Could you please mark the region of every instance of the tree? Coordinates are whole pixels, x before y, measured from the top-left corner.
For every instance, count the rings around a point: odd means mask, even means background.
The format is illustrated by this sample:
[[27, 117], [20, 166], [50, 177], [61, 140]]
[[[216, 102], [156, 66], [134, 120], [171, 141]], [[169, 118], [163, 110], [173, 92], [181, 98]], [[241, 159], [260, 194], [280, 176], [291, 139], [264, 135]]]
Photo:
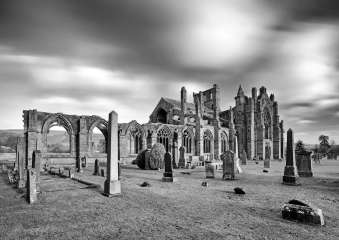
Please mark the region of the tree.
[[319, 139], [320, 145], [320, 152], [322, 153], [326, 153], [329, 147], [330, 147], [329, 142], [329, 137], [325, 135], [320, 135], [318, 139]]
[[295, 151], [297, 153], [305, 152], [306, 151], [304, 143], [300, 140], [298, 140], [296, 144]]

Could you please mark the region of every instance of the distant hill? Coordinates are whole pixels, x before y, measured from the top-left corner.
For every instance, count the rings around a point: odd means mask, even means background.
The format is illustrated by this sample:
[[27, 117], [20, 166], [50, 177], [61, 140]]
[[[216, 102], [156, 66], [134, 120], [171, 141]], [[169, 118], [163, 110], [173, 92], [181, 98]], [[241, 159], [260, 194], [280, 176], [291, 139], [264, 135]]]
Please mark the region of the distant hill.
[[[15, 152], [16, 148], [17, 140], [18, 137], [23, 137], [23, 129], [11, 129], [7, 130], [0, 130], [0, 153], [11, 153]], [[50, 151], [57, 152], [65, 152], [68, 150], [69, 144], [69, 138], [68, 134], [63, 131], [55, 131], [51, 130], [48, 135], [48, 148]], [[92, 139], [96, 144], [94, 145], [97, 146], [102, 145], [102, 139], [104, 139], [103, 135], [100, 133], [94, 133]]]

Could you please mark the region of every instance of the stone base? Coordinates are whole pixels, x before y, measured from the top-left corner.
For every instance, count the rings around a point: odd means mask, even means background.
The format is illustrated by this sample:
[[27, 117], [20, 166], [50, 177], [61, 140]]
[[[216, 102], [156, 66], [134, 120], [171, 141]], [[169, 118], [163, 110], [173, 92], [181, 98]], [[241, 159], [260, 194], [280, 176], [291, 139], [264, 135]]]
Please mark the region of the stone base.
[[235, 175], [233, 174], [223, 174], [223, 180], [236, 180], [235, 177]]
[[108, 181], [106, 180], [104, 184], [104, 195], [108, 197], [118, 196], [121, 195], [121, 184], [119, 180], [113, 181]]
[[19, 180], [17, 183], [17, 188], [20, 189], [27, 187], [26, 186], [26, 182], [23, 180]]
[[282, 184], [294, 186], [299, 185], [301, 184], [297, 182], [297, 178], [294, 176], [283, 176], [283, 180]]
[[175, 178], [171, 177], [163, 177], [162, 180], [162, 182], [174, 182], [177, 180]]
[[313, 177], [313, 173], [311, 172], [298, 172], [299, 177]]

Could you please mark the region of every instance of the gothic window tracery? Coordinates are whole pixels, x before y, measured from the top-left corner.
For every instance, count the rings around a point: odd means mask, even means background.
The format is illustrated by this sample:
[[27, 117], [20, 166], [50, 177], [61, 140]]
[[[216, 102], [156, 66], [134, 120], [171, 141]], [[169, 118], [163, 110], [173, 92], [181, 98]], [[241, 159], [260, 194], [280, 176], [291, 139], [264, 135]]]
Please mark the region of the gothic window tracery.
[[167, 153], [169, 150], [169, 144], [170, 140], [169, 142], [171, 136], [171, 132], [169, 128], [166, 126], [162, 128], [158, 131], [157, 136], [157, 142], [163, 144], [166, 150]]
[[221, 152], [223, 153], [227, 151], [228, 150], [227, 137], [225, 133], [221, 133]]
[[186, 153], [192, 153], [192, 138], [193, 140], [192, 133], [187, 129], [186, 129], [183, 134], [183, 146], [185, 147], [186, 151]]
[[204, 153], [211, 153], [211, 145], [213, 138], [213, 136], [209, 130], [207, 130], [204, 132], [203, 141], [203, 145]]

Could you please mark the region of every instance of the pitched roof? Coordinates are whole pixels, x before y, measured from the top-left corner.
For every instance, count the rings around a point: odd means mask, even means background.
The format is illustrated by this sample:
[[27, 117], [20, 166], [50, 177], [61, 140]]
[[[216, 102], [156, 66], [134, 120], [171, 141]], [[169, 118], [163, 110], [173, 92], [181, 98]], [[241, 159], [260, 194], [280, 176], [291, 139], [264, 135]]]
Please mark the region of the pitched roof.
[[[172, 105], [173, 105], [173, 107], [180, 109], [181, 109], [181, 101], [175, 100], [176, 99], [167, 98], [163, 98], [165, 101]], [[195, 108], [194, 104], [192, 103], [187, 102], [187, 108], [194, 110]]]

